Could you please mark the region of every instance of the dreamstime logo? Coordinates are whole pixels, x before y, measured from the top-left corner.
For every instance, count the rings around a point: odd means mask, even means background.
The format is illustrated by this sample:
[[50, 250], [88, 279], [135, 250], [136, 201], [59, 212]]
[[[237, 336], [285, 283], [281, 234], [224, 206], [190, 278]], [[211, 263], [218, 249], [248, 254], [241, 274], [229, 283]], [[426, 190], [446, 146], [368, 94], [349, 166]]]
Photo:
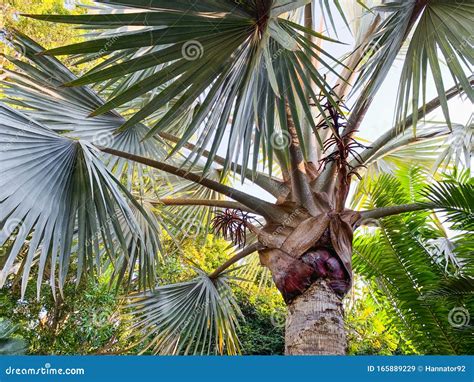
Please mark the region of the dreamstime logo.
[[113, 132], [109, 131], [102, 131], [100, 132], [99, 132], [94, 135], [92, 140], [95, 145], [105, 147], [111, 147], [114, 142], [115, 138]]
[[452, 309], [451, 309], [448, 315], [448, 321], [450, 325], [456, 328], [461, 328], [468, 325], [470, 321], [470, 315], [468, 310], [462, 307], [456, 307]]
[[186, 223], [184, 228], [185, 232], [184, 231], [184, 236], [189, 239], [196, 238], [199, 234], [202, 223], [199, 220], [195, 219], [189, 219]]
[[106, 311], [102, 311], [98, 312], [94, 311], [91, 316], [91, 322], [93, 326], [98, 328], [102, 327], [108, 323], [110, 318], [110, 314]]
[[271, 313], [270, 320], [273, 326], [277, 328], [281, 328], [285, 327], [286, 321], [286, 313], [284, 310], [278, 309]]
[[7, 367], [4, 371], [6, 375], [20, 376], [31, 375], [85, 375], [85, 368], [53, 368], [49, 362], [43, 366], [39, 367], [17, 367], [11, 366]]
[[13, 41], [12, 36], [5, 30], [0, 30], [0, 43], [2, 43], [6, 46], [14, 50], [15, 52], [15, 58], [19, 59], [20, 58], [24, 57], [26, 53], [26, 49], [25, 45], [17, 41]]
[[16, 232], [17, 236], [21, 236], [24, 232], [25, 228], [21, 219], [11, 219], [6, 222], [6, 223], [4, 227], [2, 228], [1, 235], [4, 239], [9, 237]]
[[360, 220], [359, 226], [375, 227], [380, 228], [381, 226], [380, 221], [379, 219], [369, 218], [364, 218]]
[[189, 40], [183, 44], [181, 52], [182, 52], [183, 59], [184, 58], [189, 61], [193, 61], [198, 59], [202, 57], [204, 53], [204, 48], [202, 44], [198, 41], [196, 40]]
[[282, 149], [286, 148], [290, 145], [291, 141], [291, 137], [290, 133], [286, 131], [278, 132], [274, 131], [276, 132], [273, 132], [270, 139], [271, 141], [272, 146], [278, 149]]
[[68, 10], [74, 10], [76, 6], [76, 0], [64, 0], [64, 8], [66, 8]]

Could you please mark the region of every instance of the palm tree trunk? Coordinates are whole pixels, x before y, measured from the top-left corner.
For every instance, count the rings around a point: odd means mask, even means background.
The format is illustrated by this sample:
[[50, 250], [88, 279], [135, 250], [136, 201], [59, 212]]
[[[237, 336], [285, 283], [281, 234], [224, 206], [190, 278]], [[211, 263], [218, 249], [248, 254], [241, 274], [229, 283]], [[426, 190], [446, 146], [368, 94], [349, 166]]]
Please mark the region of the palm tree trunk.
[[344, 355], [346, 352], [346, 335], [344, 327], [342, 299], [331, 289], [326, 280], [319, 280], [314, 283], [302, 294], [289, 303], [286, 322], [285, 339], [285, 354], [290, 355]]

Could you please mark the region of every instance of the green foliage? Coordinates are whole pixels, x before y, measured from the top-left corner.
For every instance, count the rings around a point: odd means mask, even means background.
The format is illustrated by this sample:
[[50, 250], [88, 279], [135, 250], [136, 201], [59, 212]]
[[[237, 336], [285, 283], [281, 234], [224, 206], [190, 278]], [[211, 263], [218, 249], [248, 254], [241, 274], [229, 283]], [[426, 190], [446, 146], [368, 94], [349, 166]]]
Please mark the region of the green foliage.
[[189, 259], [203, 270], [209, 273], [216, 269], [219, 266], [226, 260], [232, 252], [229, 247], [229, 243], [223, 239], [213, 235], [209, 234], [202, 238], [198, 237], [194, 239], [188, 239], [182, 244], [182, 249], [188, 259]]
[[10, 319], [0, 318], [0, 355], [14, 355], [23, 354], [26, 349], [26, 345], [25, 341], [21, 338], [19, 338], [14, 334], [17, 329], [17, 325], [13, 324]]
[[[122, 353], [137, 354], [147, 350], [148, 342], [144, 342], [129, 329], [135, 324], [129, 310], [121, 310], [121, 302], [114, 290], [109, 288], [109, 274], [105, 274], [98, 283], [90, 281], [81, 283], [78, 290], [68, 283], [64, 291], [65, 299], [55, 302], [48, 286], [43, 286], [39, 303], [35, 300], [36, 292], [33, 285], [28, 285], [24, 300], [19, 300], [18, 284], [10, 283], [0, 293], [0, 317], [8, 317], [18, 324], [14, 335], [27, 343], [29, 354], [98, 354]], [[235, 299], [243, 315], [238, 333], [242, 355], [276, 355], [284, 353], [284, 330], [286, 307], [279, 292], [273, 287], [260, 287], [257, 281], [232, 284]], [[354, 354], [399, 354], [413, 353], [412, 349], [401, 340], [402, 336], [388, 319], [390, 308], [382, 295], [376, 301], [366, 293], [365, 288], [358, 291], [348, 308], [346, 317], [349, 342], [349, 353]], [[229, 255], [228, 245], [226, 241], [212, 235], [185, 240], [181, 246], [182, 252], [175, 251], [172, 255], [166, 256], [157, 271], [161, 285], [182, 282], [193, 277], [193, 270], [188, 266], [190, 262], [210, 272]], [[171, 251], [175, 246], [174, 242], [169, 238], [162, 243], [166, 249]]]
[[102, 277], [97, 281], [83, 282], [77, 290], [72, 282], [66, 286], [64, 292], [64, 299], [58, 296], [57, 301], [54, 300], [51, 290], [45, 285], [40, 300], [36, 300], [36, 292], [34, 286], [28, 286], [23, 300], [18, 300], [19, 294], [18, 287], [14, 282], [0, 291], [0, 300], [1, 304], [0, 317], [7, 317], [17, 324], [15, 335], [21, 338], [28, 345], [28, 354], [92, 354], [116, 352], [124, 352], [128, 345], [124, 336], [129, 325], [119, 314], [119, 302], [114, 291], [110, 289], [107, 277]]
[[[446, 234], [437, 217], [426, 212], [414, 212], [409, 214], [390, 216], [379, 220], [377, 229], [357, 234], [354, 241], [354, 269], [371, 281], [372, 292], [376, 297], [383, 296], [390, 301], [389, 310], [393, 316], [394, 324], [406, 339], [411, 341], [416, 351], [425, 354], [468, 354], [472, 352], [474, 336], [471, 315], [474, 310], [474, 280], [472, 270], [473, 236], [471, 231], [449, 238]], [[408, 180], [418, 178], [421, 174], [415, 168], [406, 173], [402, 174], [400, 180], [395, 176], [384, 175], [374, 180], [367, 194], [367, 205], [378, 207], [407, 203], [424, 194], [421, 188], [412, 188], [412, 184], [424, 184]], [[463, 194], [463, 190], [469, 189], [468, 184], [457, 183], [457, 187], [443, 186], [442, 182], [430, 189], [439, 191], [428, 194], [432, 201], [439, 202], [438, 206], [448, 212], [446, 225], [454, 224], [458, 227], [468, 228], [473, 217], [468, 214], [472, 207], [469, 201], [469, 192]], [[456, 314], [461, 323], [455, 321]], [[455, 207], [455, 214], [449, 213]], [[450, 245], [441, 246], [442, 242]]]
[[382, 355], [405, 354], [415, 354], [414, 349], [398, 330], [391, 315], [390, 303], [386, 296], [382, 295], [375, 296], [372, 290], [377, 290], [377, 286], [372, 284], [369, 287], [364, 280], [358, 278], [350, 295], [346, 300], [345, 313], [345, 322], [348, 339], [348, 354], [355, 355]]
[[[29, 19], [20, 15], [24, 13], [43, 14], [50, 13], [66, 15], [77, 14], [84, 14], [87, 9], [76, 6], [71, 9], [64, 8], [65, 0], [4, 0], [0, 6], [0, 25], [9, 28], [14, 28], [29, 36], [45, 47], [50, 48], [54, 46], [83, 41], [83, 37], [73, 29], [61, 24], [51, 24], [46, 21], [34, 20]], [[66, 58], [65, 62], [72, 63], [72, 59]], [[6, 46], [3, 53], [10, 53]], [[85, 4], [89, 2], [85, 0], [80, 2]], [[74, 68], [77, 73], [80, 68]], [[84, 66], [80, 70], [88, 68]]]
[[241, 286], [243, 287], [236, 290], [236, 296], [244, 318], [241, 324], [239, 335], [243, 355], [279, 355], [284, 353], [284, 326], [285, 322], [286, 308], [280, 293], [274, 288], [266, 288], [262, 289], [255, 285], [250, 283], [246, 283]]
[[[60, 23], [68, 23], [109, 32], [84, 42], [47, 50], [50, 55], [80, 55], [85, 60], [95, 60], [98, 56], [108, 58], [78, 80], [67, 83], [71, 86], [122, 82], [136, 74], [140, 75], [104, 105], [95, 110], [94, 115], [99, 115], [123, 105], [138, 111], [122, 125], [121, 131], [138, 122], [148, 120], [150, 127], [147, 138], [176, 127], [176, 123], [188, 110], [195, 110], [189, 124], [179, 124], [179, 141], [172, 152], [176, 153], [198, 132], [202, 135], [192, 151], [200, 157], [208, 143], [211, 148], [208, 155], [206, 170], [210, 168], [212, 161], [228, 130], [226, 170], [231, 169], [231, 161], [242, 157], [242, 168], [256, 171], [260, 152], [264, 152], [270, 168], [275, 154], [288, 164], [288, 154], [274, 143], [276, 137], [284, 137], [288, 132], [285, 108], [285, 99], [289, 103], [303, 151], [309, 142], [304, 142], [304, 130], [309, 129], [320, 138], [307, 98], [325, 115], [324, 105], [313, 89], [316, 85], [331, 103], [338, 107], [331, 86], [326, 82], [325, 73], [331, 72], [339, 76], [333, 67], [341, 63], [322, 48], [311, 41], [310, 35], [325, 40], [333, 40], [289, 20], [284, 13], [300, 8], [302, 4], [298, 2], [281, 6], [274, 2], [218, 2], [200, 3], [158, 2], [153, 6], [141, 5], [139, 9], [130, 1], [118, 2], [123, 8], [113, 8], [117, 3], [104, 5], [103, 13], [74, 16], [50, 15], [33, 16], [39, 19]], [[164, 115], [157, 122], [149, 119], [159, 109], [165, 109]], [[324, 69], [319, 70], [314, 64], [317, 60]], [[174, 105], [167, 106], [172, 99], [176, 100]], [[304, 118], [312, 126], [304, 126]], [[166, 71], [160, 70], [163, 64], [167, 67]], [[210, 18], [207, 12], [216, 13]], [[296, 91], [287, 92], [292, 86]], [[214, 118], [206, 118], [211, 112]], [[200, 133], [200, 125], [206, 126]]]
[[197, 236], [183, 239], [178, 245], [168, 234], [163, 234], [163, 253], [169, 254], [163, 258], [163, 262], [159, 265], [157, 270], [158, 284], [161, 285], [189, 280], [195, 273], [190, 266], [197, 267], [209, 273], [215, 269], [225, 261], [232, 252], [227, 241], [211, 234]]

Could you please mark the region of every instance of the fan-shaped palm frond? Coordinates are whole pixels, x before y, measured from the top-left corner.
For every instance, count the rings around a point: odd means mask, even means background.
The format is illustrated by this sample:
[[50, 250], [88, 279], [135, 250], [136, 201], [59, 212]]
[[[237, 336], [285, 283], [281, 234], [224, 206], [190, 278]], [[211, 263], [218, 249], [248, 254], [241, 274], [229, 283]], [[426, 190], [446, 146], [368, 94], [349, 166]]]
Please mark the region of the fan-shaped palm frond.
[[468, 77], [472, 70], [474, 62], [474, 56], [472, 52], [472, 44], [466, 36], [472, 36], [474, 32], [472, 20], [474, 16], [474, 4], [470, 2], [454, 2], [447, 0], [433, 0], [426, 3], [410, 40], [404, 63], [400, 82], [398, 108], [396, 118], [402, 128], [406, 128], [403, 124], [409, 112], [413, 113], [412, 125], [416, 128], [418, 120], [417, 110], [421, 104], [426, 102], [427, 76], [429, 67], [436, 87], [442, 111], [449, 126], [451, 126], [451, 121], [447, 99], [445, 95], [446, 88], [440, 64], [440, 52], [451, 75], [456, 85], [462, 87], [467, 97], [474, 103], [474, 93]]
[[428, 74], [430, 69], [444, 115], [449, 126], [451, 126], [445, 85], [440, 64], [440, 51], [456, 85], [461, 87], [471, 101], [474, 99], [474, 93], [468, 77], [474, 60], [472, 54], [471, 44], [466, 37], [474, 33], [471, 21], [474, 15], [474, 5], [468, 2], [454, 2], [447, 0], [435, 0], [424, 2], [411, 0], [389, 2], [372, 9], [385, 18], [381, 26], [368, 43], [366, 49], [371, 57], [363, 67], [356, 88], [366, 85], [360, 104], [364, 105], [377, 91], [400, 51], [405, 40], [409, 40], [400, 81], [399, 94], [396, 116], [396, 123], [399, 129], [405, 129], [408, 112], [412, 112], [411, 125], [416, 129], [420, 104], [426, 106], [426, 94]]
[[[445, 156], [445, 163], [449, 163], [449, 159], [447, 155], [443, 155], [443, 150], [452, 149], [452, 142], [455, 136], [460, 130], [464, 130], [464, 126], [453, 124], [453, 132], [452, 134], [447, 126], [427, 123], [423, 125], [419, 125], [415, 136], [413, 129], [408, 129], [402, 134], [398, 135], [386, 143], [383, 147], [376, 151], [364, 162], [365, 168], [359, 170], [360, 175], [369, 179], [382, 173], [393, 173], [402, 167], [409, 168], [415, 165], [431, 170], [436, 167], [439, 162], [442, 155]], [[350, 163], [357, 165], [358, 158], [357, 157]]]
[[[24, 293], [35, 254], [40, 251], [39, 262], [38, 287], [42, 281], [46, 266], [50, 275], [50, 284], [54, 291], [57, 278], [61, 292], [72, 260], [72, 248], [77, 243], [77, 283], [83, 273], [90, 273], [98, 263], [97, 253], [102, 245], [112, 258], [118, 255], [113, 250], [119, 242], [121, 255], [127, 257], [130, 245], [151, 251], [155, 255], [158, 250], [155, 245], [142, 247], [143, 234], [128, 204], [132, 204], [144, 214], [143, 209], [104, 166], [99, 157], [98, 151], [88, 142], [75, 140], [62, 136], [16, 111], [0, 104], [0, 171], [2, 175], [0, 182], [1, 213], [0, 218], [2, 228], [0, 242], [2, 246], [9, 240], [13, 241], [6, 263], [0, 275], [0, 283], [3, 285], [17, 256], [28, 241], [28, 250], [23, 262], [22, 292]], [[123, 219], [129, 232], [133, 233], [132, 240], [126, 240], [124, 231], [118, 222]]]
[[238, 321], [241, 314], [232, 293], [229, 282], [233, 277], [227, 272], [223, 272], [217, 278], [212, 279], [199, 269], [195, 269], [197, 276], [192, 280], [176, 284], [161, 286], [148, 293], [134, 296], [130, 306], [136, 322], [132, 329], [132, 334], [137, 334], [147, 340], [146, 345], [143, 352], [150, 350], [158, 354], [235, 354], [239, 352], [239, 342], [237, 337]]
[[[146, 6], [130, 1], [113, 2], [126, 7], [127, 13], [88, 15], [79, 18], [64, 16], [31, 16], [50, 21], [79, 24], [96, 28], [117, 26], [117, 33], [109, 37], [49, 50], [45, 54], [93, 54], [101, 51], [130, 53], [146, 47], [151, 49], [145, 54], [94, 70], [77, 80], [68, 82], [69, 86], [98, 83], [169, 62], [165, 68], [143, 79], [97, 109], [92, 115], [99, 115], [128, 102], [162, 85], [168, 85], [123, 125], [122, 130], [142, 120], [158, 109], [164, 107], [173, 99], [179, 99], [151, 129], [147, 137], [164, 130], [185, 111], [203, 97], [191, 121], [181, 136], [175, 150], [181, 147], [200, 130], [196, 153], [211, 144], [208, 165], [225, 137], [228, 141], [226, 170], [241, 154], [243, 169], [248, 169], [251, 146], [255, 157], [263, 147], [271, 163], [277, 132], [274, 126], [274, 114], [280, 110], [280, 124], [285, 132], [286, 118], [281, 115], [287, 95], [295, 115], [295, 123], [304, 148], [301, 120], [306, 116], [316, 131], [309, 105], [308, 94], [321, 112], [320, 100], [310, 85], [314, 84], [335, 104], [330, 86], [312, 64], [312, 58], [316, 59], [329, 71], [334, 72], [333, 65], [337, 60], [308, 39], [306, 33], [323, 39], [327, 38], [288, 19], [285, 15], [309, 1], [293, 2], [266, 1], [260, 2], [205, 2], [201, 3], [154, 1]], [[134, 27], [125, 32], [123, 27]]]
[[245, 258], [240, 264], [240, 266], [236, 273], [242, 281], [238, 282], [245, 288], [245, 284], [250, 282], [258, 285], [258, 291], [268, 288], [274, 287], [274, 283], [272, 279], [272, 276], [268, 268], [261, 267], [260, 259], [258, 254], [254, 254]]
[[[117, 130], [126, 120], [114, 110], [94, 118], [88, 118], [88, 114], [105, 102], [92, 90], [85, 86], [69, 88], [59, 86], [64, 82], [76, 79], [75, 75], [55, 58], [41, 56], [37, 54], [43, 51], [42, 47], [18, 31], [10, 30], [8, 36], [21, 51], [28, 62], [13, 58], [7, 57], [18, 69], [15, 73], [4, 68], [3, 92], [8, 97], [5, 101], [17, 108], [21, 109], [23, 113], [38, 122], [44, 124], [49, 128], [71, 138], [86, 140], [98, 145], [109, 147], [143, 156], [150, 156], [158, 159], [166, 157], [167, 153], [162, 144], [155, 139], [141, 142], [148, 131], [147, 127], [141, 124], [136, 124], [117, 134]], [[107, 164], [117, 176], [127, 175], [129, 190], [134, 179], [141, 180], [144, 170], [144, 166], [133, 164], [120, 158], [107, 156]]]

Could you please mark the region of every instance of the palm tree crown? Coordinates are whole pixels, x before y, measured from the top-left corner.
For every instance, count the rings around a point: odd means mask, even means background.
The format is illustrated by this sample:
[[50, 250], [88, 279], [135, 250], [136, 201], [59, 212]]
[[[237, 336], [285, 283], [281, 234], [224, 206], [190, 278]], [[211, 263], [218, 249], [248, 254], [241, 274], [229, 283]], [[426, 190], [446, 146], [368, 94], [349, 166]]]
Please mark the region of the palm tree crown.
[[[130, 297], [138, 318], [136, 328], [152, 338], [149, 347], [160, 353], [239, 352], [237, 332], [239, 312], [228, 283], [238, 280], [232, 265], [252, 263], [252, 254], [258, 252], [261, 265], [267, 267], [289, 308], [287, 353], [324, 352], [312, 343], [299, 344], [292, 335], [308, 333], [309, 342], [313, 337], [303, 319], [304, 302], [325, 295], [336, 327], [325, 327], [317, 334], [323, 343], [335, 343], [327, 352], [343, 353], [346, 339], [342, 333], [332, 340], [328, 333], [342, 326], [341, 299], [351, 287], [353, 253], [357, 268], [383, 280], [393, 295], [394, 265], [386, 260], [387, 275], [376, 274], [374, 252], [363, 252], [382, 238], [353, 238], [356, 229], [382, 218], [389, 242], [399, 214], [444, 210], [456, 229], [472, 233], [473, 184], [471, 180], [440, 181], [440, 169], [470, 163], [472, 124], [460, 125], [450, 115], [448, 101], [462, 95], [473, 101], [472, 78], [467, 73], [474, 60], [468, 36], [473, 36], [474, 3], [437, 0], [342, 2], [268, 0], [242, 1], [213, 1], [114, 0], [97, 2], [85, 15], [26, 15], [35, 19], [78, 25], [88, 32], [86, 41], [47, 50], [17, 30], [5, 30], [9, 43], [22, 57], [6, 56], [11, 65], [2, 75], [3, 101], [0, 105], [0, 200], [1, 244], [8, 250], [0, 277], [2, 286], [11, 274], [21, 273], [23, 294], [33, 267], [38, 267], [38, 288], [47, 276], [52, 289], [61, 292], [71, 270], [76, 270], [76, 283], [106, 266], [112, 267], [114, 281], [140, 291]], [[196, 278], [184, 283], [156, 287], [156, 271], [164, 255], [159, 236], [206, 230], [212, 227], [242, 250], [209, 275], [196, 268]], [[394, 125], [369, 144], [356, 136], [377, 93], [398, 56], [403, 56]], [[409, 198], [382, 175], [404, 166], [409, 161], [432, 173], [420, 182], [432, 184], [429, 192], [420, 190]], [[351, 29], [355, 42], [348, 55], [337, 59], [330, 48], [338, 45], [338, 20]], [[78, 77], [53, 56], [71, 55], [78, 64], [95, 63], [90, 71]], [[272, 196], [270, 201], [238, 189], [236, 181], [252, 183]], [[431, 125], [423, 119], [440, 108], [446, 122]], [[313, 20], [317, 11], [324, 16], [328, 31], [318, 31]], [[385, 200], [373, 179], [398, 193]], [[436, 287], [447, 287], [437, 269], [425, 269], [440, 278]], [[437, 97], [427, 100], [427, 85], [433, 83]], [[473, 281], [462, 272], [463, 286]], [[448, 88], [445, 71], [454, 81]], [[465, 142], [453, 147], [453, 139]]]

